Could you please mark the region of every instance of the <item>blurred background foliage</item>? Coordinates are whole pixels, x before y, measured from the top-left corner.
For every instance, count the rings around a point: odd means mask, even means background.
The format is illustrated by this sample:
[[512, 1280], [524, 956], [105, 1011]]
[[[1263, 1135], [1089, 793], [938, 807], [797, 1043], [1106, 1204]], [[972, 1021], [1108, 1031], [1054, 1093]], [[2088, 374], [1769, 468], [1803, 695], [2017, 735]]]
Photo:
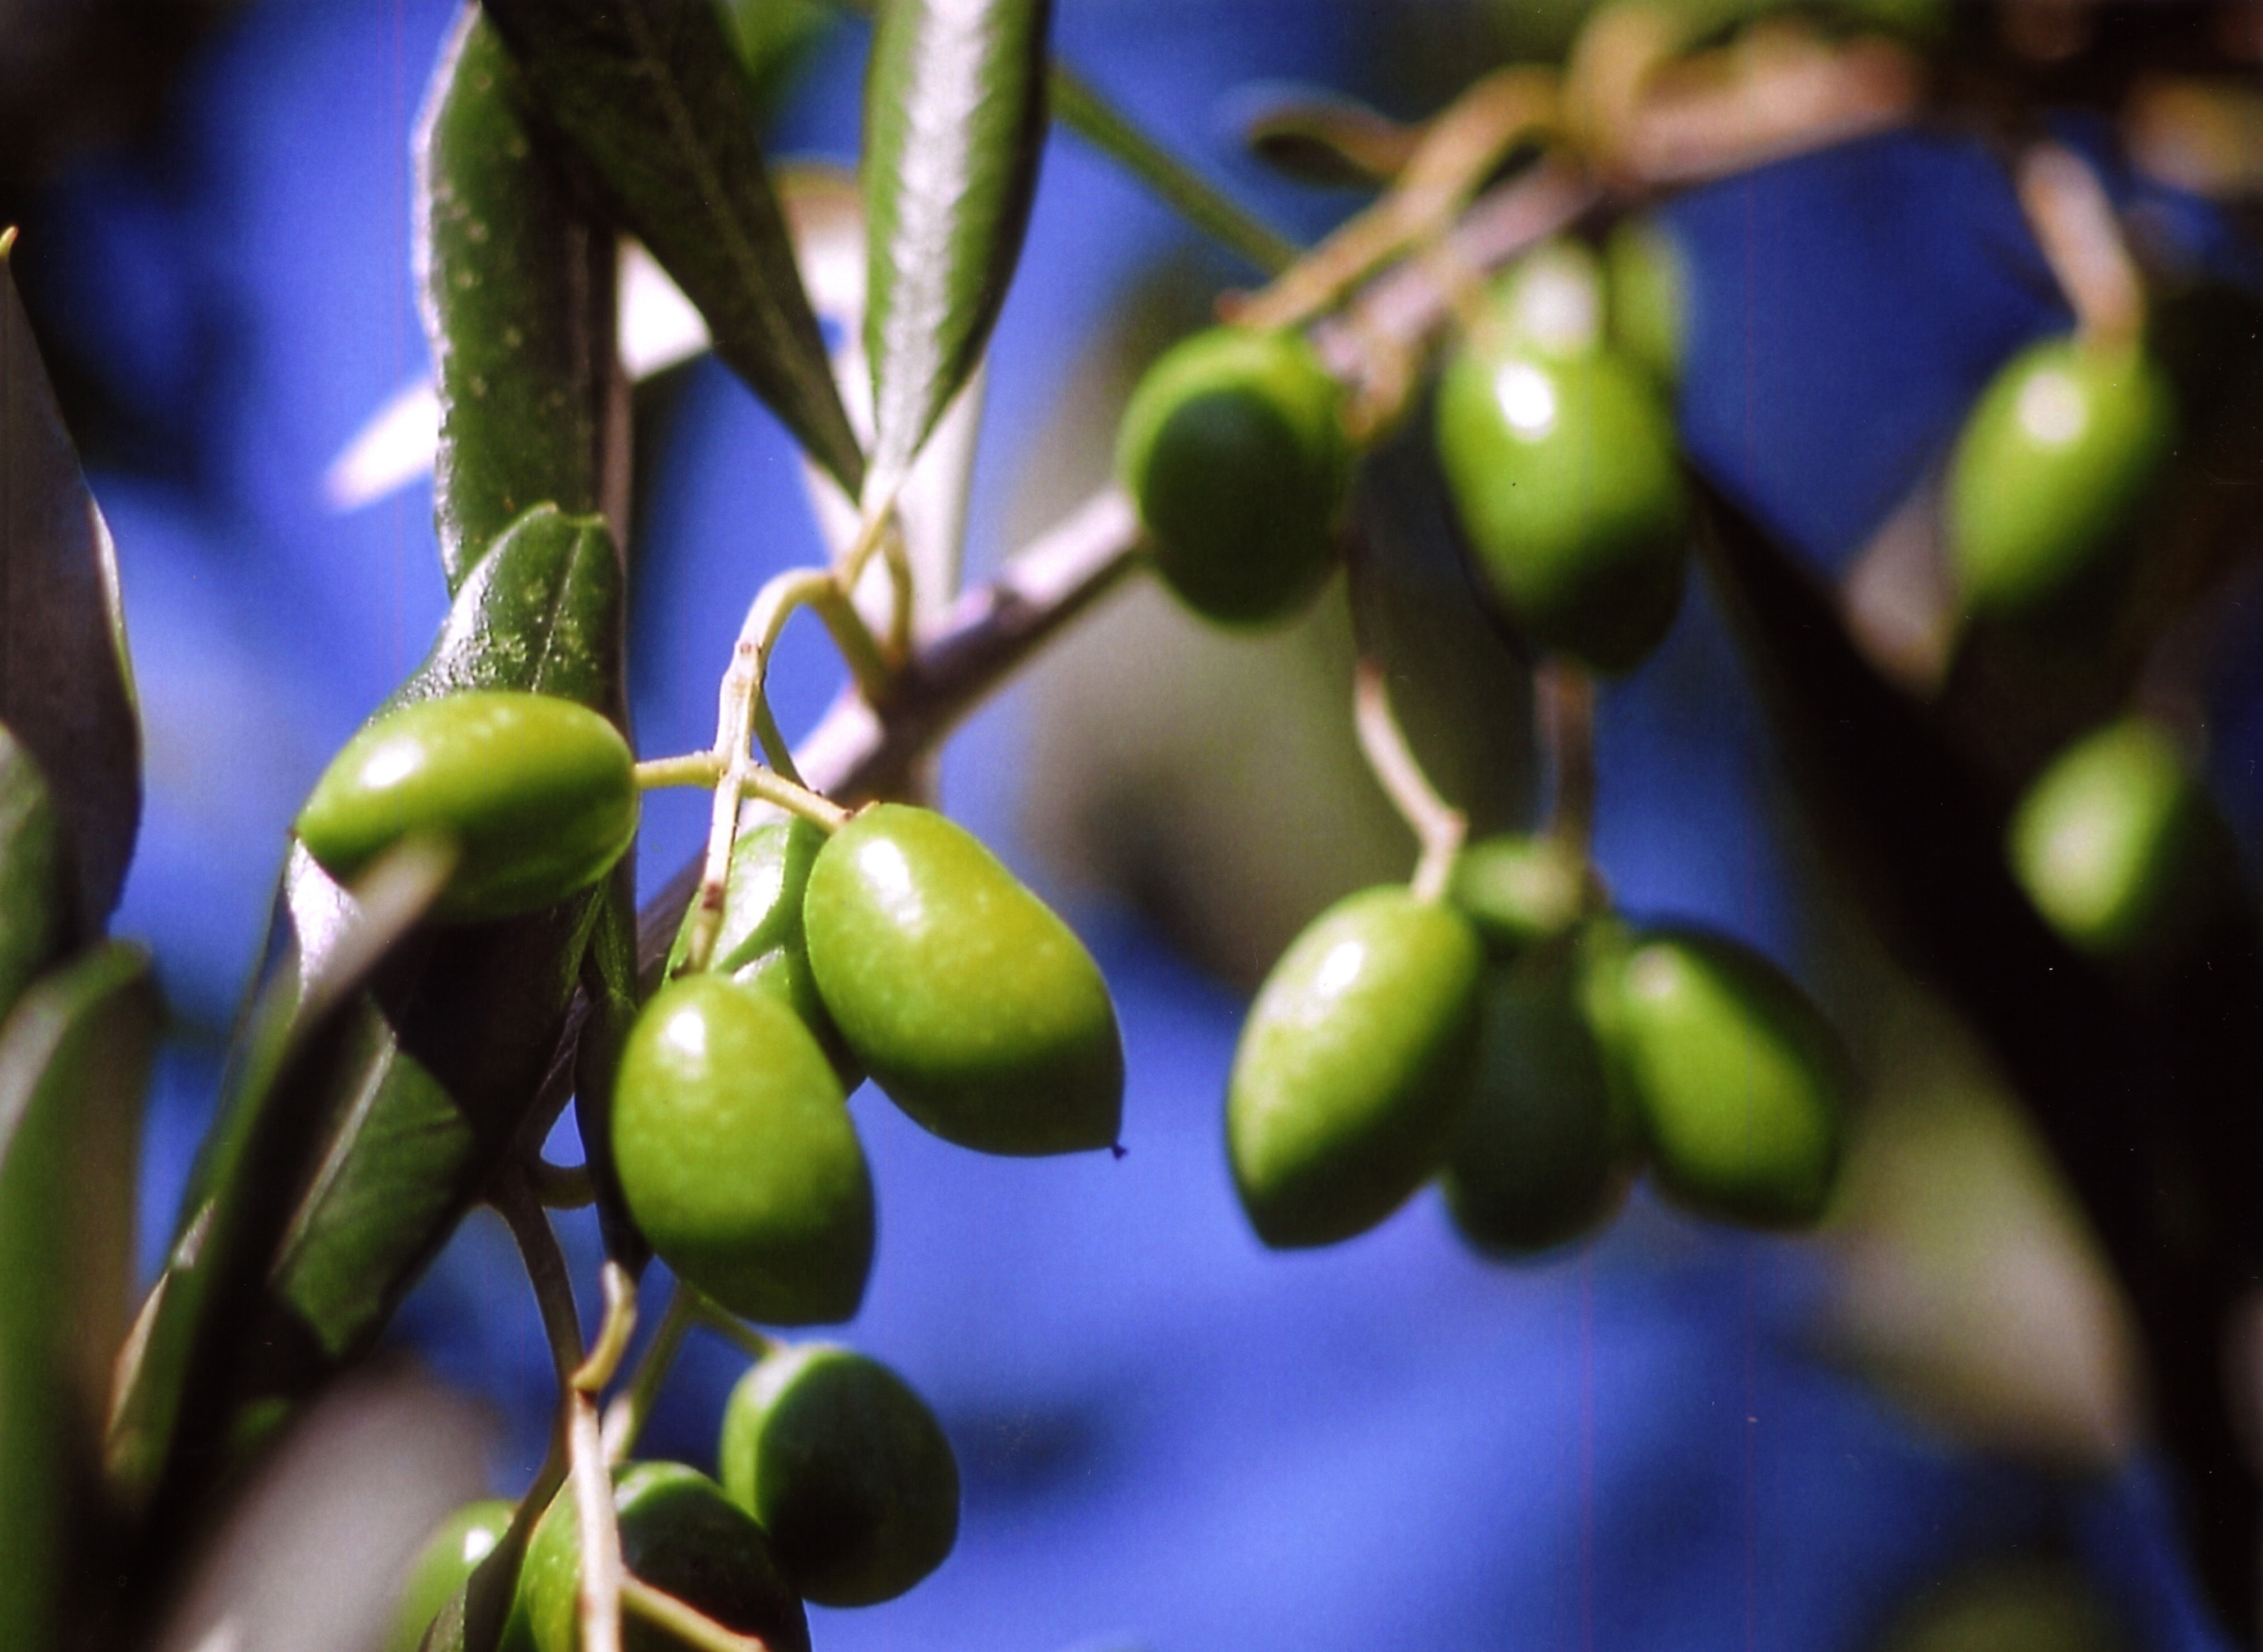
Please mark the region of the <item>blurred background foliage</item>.
[[[1471, 1647], [2056, 1648], [2213, 1646], [2145, 1451], [2129, 1315], [2027, 1119], [1970, 1029], [1892, 965], [1800, 826], [1724, 619], [1699, 588], [1659, 657], [1602, 699], [1598, 859], [1624, 908], [1717, 924], [1789, 964], [1851, 1034], [1871, 1083], [1840, 1206], [1811, 1242], [1735, 1235], [1638, 1201], [1586, 1251], [1506, 1269], [1463, 1250], [1428, 1196], [1370, 1238], [1319, 1254], [1265, 1254], [1233, 1206], [1218, 1105], [1244, 996], [1301, 923], [1341, 891], [1403, 873], [1413, 846], [1359, 764], [1345, 714], [1352, 646], [1340, 593], [1285, 633], [1209, 633], [1144, 583], [1116, 597], [949, 748], [944, 801], [1077, 915], [1119, 994], [1132, 1073], [1123, 1162], [1006, 1163], [951, 1152], [884, 1106], [857, 1102], [883, 1209], [874, 1285], [845, 1338], [893, 1362], [936, 1403], [967, 1474], [960, 1551], [932, 1582], [878, 1612], [812, 1614], [828, 1648]], [[171, 1013], [143, 1198], [148, 1247], [167, 1230], [293, 813], [326, 757], [419, 656], [444, 603], [424, 484], [346, 512], [326, 502], [323, 475], [370, 416], [426, 368], [409, 277], [409, 139], [447, 0], [19, 0], [0, 7], [0, 221], [23, 226], [14, 266], [118, 546], [148, 733], [148, 817], [118, 928], [153, 944]], [[1907, 547], [1962, 412], [1998, 362], [2067, 319], [1995, 156], [1970, 133], [1876, 138], [1695, 190], [1663, 211], [1692, 271], [1682, 437], [1710, 479], [1842, 588], [1874, 654], [1919, 680], [1941, 663]], [[265, 1607], [278, 1644], [352, 1646], [427, 1523], [455, 1497], [523, 1482], [547, 1429], [551, 1369], [506, 1240], [485, 1216], [471, 1221], [395, 1327], [390, 1374], [355, 1387], [278, 1473], [316, 1508], [346, 1482], [362, 1501], [351, 1520], [247, 1520], [217, 1578], [276, 1576], [286, 1555], [380, 1581]], [[1327, 88], [1411, 119], [1495, 61], [1561, 54], [1587, 9], [1575, 0], [1060, 0], [1059, 53], [1204, 172], [1297, 235], [1316, 235], [1362, 197], [1286, 180], [1250, 156], [1242, 130], [1293, 89]], [[1024, 264], [997, 336], [968, 554], [978, 576], [1105, 477], [1117, 413], [1139, 366], [1248, 276], [1089, 150], [1064, 136], [1048, 152]], [[647, 753], [701, 745], [739, 605], [768, 573], [821, 555], [791, 444], [725, 370], [704, 358], [648, 380], [639, 394], [633, 714]], [[1418, 418], [1366, 475], [1393, 538], [1375, 552], [1377, 641], [1421, 672], [1408, 721], [1442, 785], [1485, 827], [1524, 824], [1537, 787], [1524, 674], [1468, 604]], [[1867, 7], [1871, 14], [2030, 61], [2076, 105], [2119, 66], [2263, 55], [2257, 7]], [[2080, 112], [2058, 123], [2210, 312], [2194, 352], [2227, 398], [2263, 391], [2251, 327], [2263, 257], [2236, 216], [2132, 170], [2117, 134]], [[2173, 685], [2251, 862], [2263, 841], [2263, 640], [2238, 573]], [[863, 29], [813, 5], [743, 4], [736, 16], [768, 69], [776, 153], [854, 162]], [[737, 1356], [695, 1340], [648, 1444], [700, 1463]], [[1999, 772], [2018, 773], [2108, 691], [2090, 684], [2035, 712], [1968, 687]], [[797, 632], [772, 680], [788, 730], [813, 721], [838, 685], [819, 643]], [[705, 802], [655, 798], [640, 862], [649, 888], [689, 851]], [[2254, 520], [2252, 425], [2214, 480]], [[569, 1234], [592, 1278], [594, 1228]]]

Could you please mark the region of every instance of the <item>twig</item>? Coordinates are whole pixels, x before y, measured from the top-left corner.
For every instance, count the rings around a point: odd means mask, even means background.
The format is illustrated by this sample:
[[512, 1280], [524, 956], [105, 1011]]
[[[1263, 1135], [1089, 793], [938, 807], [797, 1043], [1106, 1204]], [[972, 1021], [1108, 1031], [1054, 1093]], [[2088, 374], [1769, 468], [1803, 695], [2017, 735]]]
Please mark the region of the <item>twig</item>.
[[2019, 199], [2054, 277], [2076, 315], [2078, 335], [2099, 347], [2122, 349], [2133, 345], [2143, 331], [2144, 286], [2123, 240], [2111, 201], [2086, 163], [2060, 145], [2047, 142], [2035, 146], [2023, 156], [2018, 172]]
[[1379, 782], [1419, 841], [1421, 853], [1409, 887], [1418, 900], [1435, 901], [1442, 895], [1466, 833], [1466, 817], [1444, 801], [1431, 785], [1408, 744], [1390, 705], [1385, 671], [1379, 662], [1364, 655], [1356, 663], [1354, 681], [1354, 721], [1360, 748]]
[[1544, 658], [1534, 673], [1536, 720], [1554, 785], [1548, 831], [1585, 860], [1589, 858], [1596, 789], [1594, 746], [1594, 684], [1587, 671], [1559, 657]]
[[769, 1644], [760, 1637], [731, 1630], [678, 1598], [656, 1589], [629, 1575], [622, 1578], [621, 1600], [631, 1611], [686, 1643], [707, 1652], [771, 1652]]
[[675, 1284], [665, 1312], [621, 1393], [605, 1410], [603, 1432], [607, 1460], [618, 1463], [633, 1449], [690, 1328], [699, 1319], [698, 1293], [679, 1280]]

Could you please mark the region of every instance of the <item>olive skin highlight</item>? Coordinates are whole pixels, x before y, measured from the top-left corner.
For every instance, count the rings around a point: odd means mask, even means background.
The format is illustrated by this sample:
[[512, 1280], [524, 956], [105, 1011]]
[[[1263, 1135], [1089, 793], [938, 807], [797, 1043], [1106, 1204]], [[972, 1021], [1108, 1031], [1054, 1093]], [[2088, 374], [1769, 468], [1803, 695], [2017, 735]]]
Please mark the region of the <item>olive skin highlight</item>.
[[508, 691], [474, 691], [410, 704], [380, 714], [349, 741], [326, 771], [297, 818], [296, 830], [310, 855], [333, 877], [350, 880], [387, 850], [413, 836], [452, 844], [458, 858], [431, 916], [446, 923], [504, 918], [547, 907], [595, 883], [617, 861], [633, 838], [640, 814], [633, 755], [610, 721], [582, 706], [554, 697]]
[[1341, 510], [1349, 477], [1350, 451], [1341, 424], [1342, 391], [1301, 335], [1219, 327], [1183, 340], [1154, 363], [1134, 392], [1118, 431], [1117, 471], [1152, 537], [1153, 565], [1175, 594], [1197, 612], [1221, 624], [1251, 626], [1283, 620], [1305, 607], [1334, 564], [1334, 525]]
[[748, 1370], [726, 1402], [719, 1467], [725, 1491], [763, 1526], [804, 1598], [831, 1606], [863, 1606], [897, 1598], [936, 1569], [955, 1546], [961, 1488], [955, 1456], [934, 1416], [919, 1395], [884, 1365], [848, 1349], [821, 1344], [776, 1348]]
[[733, 1313], [758, 1322], [784, 1325], [838, 1322], [853, 1315], [861, 1300], [875, 1241], [874, 1200], [866, 1164], [834, 1068], [801, 1020], [778, 998], [710, 974], [673, 982], [656, 995], [630, 1030], [613, 1097], [612, 1140], [617, 1175], [632, 1218], [669, 1266]]
[[806, 946], [819, 990], [849, 1050], [891, 1098], [917, 1122], [944, 1140], [994, 1155], [1033, 1156], [1103, 1148], [1115, 1144], [1121, 1125], [1124, 1060], [1115, 1011], [1098, 967], [1072, 930], [965, 830], [932, 811], [894, 803], [864, 808], [834, 834], [812, 868], [803, 911]]
[[1470, 923], [1448, 903], [1421, 901], [1395, 885], [1356, 893], [1327, 910], [1300, 935], [1272, 970], [1252, 1006], [1231, 1069], [1225, 1112], [1229, 1158], [1242, 1205], [1261, 1240], [1276, 1249], [1324, 1245], [1348, 1238], [1383, 1221], [1436, 1170], [1466, 1090], [1474, 1041], [1482, 948]]

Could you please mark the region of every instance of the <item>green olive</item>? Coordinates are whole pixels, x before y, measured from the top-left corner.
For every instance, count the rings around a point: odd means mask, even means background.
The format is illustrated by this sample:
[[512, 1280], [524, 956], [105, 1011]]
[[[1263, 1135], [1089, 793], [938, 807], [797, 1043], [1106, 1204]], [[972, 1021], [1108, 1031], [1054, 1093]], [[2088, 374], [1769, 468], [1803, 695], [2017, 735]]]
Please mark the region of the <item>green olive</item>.
[[804, 1598], [830, 1606], [874, 1605], [903, 1594], [939, 1566], [955, 1544], [958, 1520], [959, 1480], [954, 1454], [936, 1420], [920, 1396], [884, 1365], [846, 1349], [821, 1344], [776, 1348], [754, 1366], [735, 1387], [726, 1407], [719, 1452], [721, 1481], [727, 1493], [763, 1525]]
[[1120, 1129], [1124, 1065], [1115, 1012], [1098, 967], [1072, 931], [971, 835], [937, 814], [906, 805], [883, 804], [860, 811], [826, 844], [810, 873], [804, 909], [807, 950], [819, 989], [848, 1047], [895, 1104], [938, 1137], [985, 1152], [1024, 1156], [1110, 1147]]
[[2049, 617], [2096, 592], [2121, 571], [2130, 530], [2164, 468], [2173, 441], [2174, 404], [2166, 379], [2144, 351], [2054, 337], [2025, 349], [1998, 373], [1969, 415], [1948, 479], [1948, 551], [1959, 598], [1969, 613], [2015, 621]]
[[1580, 1237], [1607, 1220], [1625, 1196], [1637, 1159], [1632, 1123], [1613, 1102], [1593, 1032], [1586, 1021], [1570, 972], [1558, 957], [1489, 971], [1481, 993], [1478, 1053], [1468, 1100], [1449, 1148], [1441, 1185], [1456, 1228], [1478, 1250], [1509, 1257], [1541, 1252]]
[[1725, 937], [1681, 929], [1590, 947], [1583, 996], [1612, 1085], [1641, 1127], [1657, 1180], [1667, 1193], [1698, 1213], [1761, 1228], [1805, 1226], [1820, 1218], [1834, 1186], [1851, 1079], [1837, 1035], [1799, 988], [1764, 957]]
[[1662, 641], [1680, 606], [1685, 576], [1686, 487], [1676, 455], [1674, 423], [1645, 375], [1607, 350], [1560, 359], [1473, 337], [1443, 373], [1437, 398], [1435, 434], [1442, 466], [1480, 581], [1532, 643], [1609, 675], [1632, 670]]
[[1472, 922], [1492, 956], [1506, 961], [1535, 946], [1562, 938], [1603, 902], [1603, 890], [1584, 855], [1553, 836], [1502, 835], [1487, 837], [1469, 844], [1457, 859], [1450, 887], [1450, 895]]
[[323, 775], [298, 817], [295, 828], [311, 856], [335, 878], [351, 879], [390, 847], [413, 835], [452, 841], [459, 859], [432, 916], [444, 921], [471, 922], [509, 917], [548, 906], [592, 884], [611, 868], [634, 837], [640, 807], [632, 752], [612, 724], [583, 706], [554, 697], [506, 691], [475, 691], [411, 704], [373, 719], [345, 745]]
[[1420, 900], [1396, 886], [1368, 889], [1341, 900], [1305, 928], [1275, 967], [1253, 1004], [1231, 1069], [1226, 1109], [1228, 1149], [1240, 1199], [1260, 1238], [1276, 1249], [1329, 1244], [1357, 1235], [1382, 1221], [1437, 1170], [1466, 1089], [1475, 1039], [1482, 947], [1470, 923], [1449, 903]]
[[2202, 786], [2165, 729], [2144, 717], [2129, 717], [2093, 732], [2061, 753], [2032, 785], [2013, 815], [2006, 839], [2013, 869], [2038, 910], [2069, 943], [2087, 952], [2108, 956], [2164, 943], [2181, 934], [2203, 913], [2208, 898], [2230, 874], [2222, 825]]
[[[741, 984], [779, 998], [805, 1022], [831, 1059], [845, 1089], [853, 1089], [863, 1078], [823, 1004], [809, 966], [803, 924], [803, 905], [810, 870], [827, 837], [814, 823], [799, 818], [759, 826], [739, 836], [730, 859], [724, 909], [709, 968]], [[672, 978], [681, 968], [697, 916], [696, 907], [686, 914], [668, 960], [667, 972]]]
[[1688, 328], [1688, 264], [1678, 243], [1664, 227], [1645, 220], [1627, 219], [1616, 227], [1605, 246], [1604, 262], [1609, 294], [1609, 335], [1614, 345], [1662, 386], [1672, 387], [1680, 380]]
[[1582, 242], [1560, 236], [1542, 244], [1509, 268], [1489, 289], [1486, 301], [1492, 322], [1500, 329], [1500, 341], [1546, 356], [1577, 357], [1592, 351], [1601, 338], [1603, 293], [1601, 267], [1594, 251]]
[[430, 1536], [410, 1566], [385, 1644], [386, 1652], [419, 1652], [426, 1629], [502, 1537], [513, 1518], [514, 1505], [504, 1500], [487, 1500], [468, 1504], [452, 1514]]
[[[654, 1460], [615, 1469], [614, 1491], [624, 1566], [640, 1581], [686, 1602], [727, 1628], [761, 1638], [772, 1652], [809, 1652], [806, 1616], [770, 1541], [758, 1525], [708, 1478], [683, 1465]], [[536, 1652], [579, 1652], [576, 1601], [580, 1576], [579, 1521], [573, 1485], [567, 1483], [535, 1526], [520, 1580], [518, 1603]], [[686, 1652], [691, 1644], [625, 1611], [623, 1615], [623, 1652]]]
[[732, 1312], [760, 1322], [784, 1325], [841, 1322], [856, 1313], [869, 1271], [874, 1242], [874, 1204], [866, 1165], [836, 1075], [807, 1027], [779, 999], [711, 974], [683, 978], [662, 989], [637, 1019], [624, 1048], [613, 1098], [612, 1147], [621, 1192], [638, 1227], [672, 1269]]
[[1334, 563], [1334, 527], [1348, 491], [1350, 456], [1341, 417], [1342, 390], [1301, 335], [1219, 327], [1183, 340], [1151, 366], [1127, 406], [1117, 439], [1117, 470], [1153, 539], [1153, 565], [1175, 594], [1195, 611], [1222, 624], [1253, 625], [1282, 619], [1301, 609], [1317, 591]]

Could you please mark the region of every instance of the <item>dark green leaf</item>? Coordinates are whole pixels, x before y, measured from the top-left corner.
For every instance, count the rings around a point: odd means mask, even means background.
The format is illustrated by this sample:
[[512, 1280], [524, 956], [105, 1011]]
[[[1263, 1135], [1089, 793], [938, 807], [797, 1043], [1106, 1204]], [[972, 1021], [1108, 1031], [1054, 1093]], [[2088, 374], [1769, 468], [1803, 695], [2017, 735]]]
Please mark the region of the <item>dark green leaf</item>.
[[159, 1012], [144, 953], [114, 942], [86, 953], [33, 987], [0, 1034], [0, 1646], [43, 1652], [87, 1609], [75, 1596], [70, 1540], [97, 1482], [99, 1439], [112, 1366], [125, 1331], [133, 1262], [133, 1218], [141, 1108]]
[[491, 540], [530, 506], [549, 501], [575, 514], [599, 511], [604, 503], [608, 404], [612, 393], [614, 236], [589, 216], [548, 156], [530, 139], [517, 65], [475, 7], [467, 7], [437, 72], [418, 137], [420, 300], [434, 359], [443, 423], [435, 478], [441, 558], [452, 592], [459, 586]]
[[595, 1193], [608, 1254], [634, 1272], [640, 1272], [651, 1252], [629, 1214], [615, 1172], [610, 1129], [613, 1082], [625, 1040], [639, 1011], [636, 945], [637, 920], [633, 884], [624, 870], [613, 879], [582, 963], [582, 988], [589, 1009], [577, 1041], [575, 1093], [576, 1121]]
[[1033, 197], [1045, 121], [1045, 52], [1050, 0], [886, 0], [878, 11], [866, 89], [864, 170], [869, 238], [865, 344], [873, 377], [875, 414], [874, 471], [896, 482], [980, 357], [1017, 261]]
[[4, 727], [0, 727], [0, 1018], [4, 1018], [32, 981], [67, 946], [76, 893], [68, 886], [60, 824], [52, 795], [37, 764]]
[[116, 904], [132, 851], [140, 814], [140, 737], [110, 535], [82, 475], [6, 262], [6, 237], [0, 237], [0, 717], [40, 764], [68, 830], [77, 880], [76, 924], [81, 933], [97, 934]]
[[833, 379], [822, 337], [794, 263], [792, 244], [757, 138], [757, 97], [712, 0], [488, 0], [488, 11], [513, 48], [535, 97], [606, 207], [645, 244], [706, 319], [716, 352], [769, 403], [812, 454], [854, 495], [861, 484], [864, 462]]

